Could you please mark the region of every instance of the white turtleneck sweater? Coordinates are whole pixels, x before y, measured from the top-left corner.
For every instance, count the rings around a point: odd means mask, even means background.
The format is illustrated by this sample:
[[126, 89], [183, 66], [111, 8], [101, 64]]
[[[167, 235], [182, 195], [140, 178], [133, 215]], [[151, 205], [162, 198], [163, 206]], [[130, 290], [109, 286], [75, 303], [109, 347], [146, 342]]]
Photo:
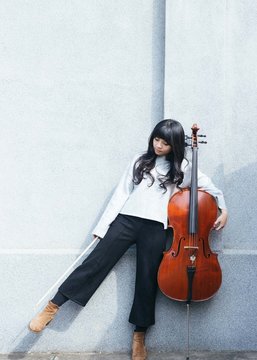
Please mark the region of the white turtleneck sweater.
[[[119, 213], [162, 222], [167, 229], [167, 208], [169, 200], [172, 194], [178, 190], [174, 184], [167, 186], [166, 192], [159, 186], [160, 182], [157, 177], [161, 175], [166, 175], [169, 170], [169, 163], [164, 155], [156, 158], [155, 167], [150, 171], [155, 180], [151, 187], [151, 180], [149, 176], [143, 179], [140, 184], [136, 185], [132, 182], [133, 176], [133, 168], [135, 161], [140, 157], [138, 153], [133, 159], [123, 174], [106, 208], [93, 232], [93, 233], [101, 238], [105, 235], [110, 225]], [[225, 202], [222, 191], [215, 187], [210, 179], [198, 169], [198, 187], [204, 190], [214, 196], [220, 209], [226, 208]], [[180, 187], [183, 188], [190, 186], [191, 180], [191, 163], [183, 160], [181, 168], [184, 173], [184, 179]]]

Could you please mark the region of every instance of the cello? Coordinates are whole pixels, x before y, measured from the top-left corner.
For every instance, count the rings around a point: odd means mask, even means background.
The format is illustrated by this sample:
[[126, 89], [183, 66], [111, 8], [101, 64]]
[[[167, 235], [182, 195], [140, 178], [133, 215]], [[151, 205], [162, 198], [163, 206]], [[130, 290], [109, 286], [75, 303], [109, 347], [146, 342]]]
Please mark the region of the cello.
[[198, 137], [204, 137], [204, 135], [196, 135], [199, 129], [195, 123], [192, 127], [192, 136], [186, 139], [191, 139], [192, 157], [191, 188], [181, 189], [171, 197], [168, 206], [168, 213], [169, 225], [173, 230], [173, 242], [171, 247], [163, 253], [163, 257], [158, 272], [158, 285], [163, 294], [169, 298], [174, 300], [186, 302], [188, 311], [188, 328], [189, 326], [189, 304], [193, 301], [204, 301], [209, 299], [217, 292], [221, 285], [222, 279], [221, 269], [218, 260], [218, 255], [212, 252], [209, 245], [209, 234], [217, 217], [218, 209], [215, 198], [206, 192], [198, 189], [197, 179], [198, 165], [198, 143], [207, 143], [204, 141], [198, 141]]

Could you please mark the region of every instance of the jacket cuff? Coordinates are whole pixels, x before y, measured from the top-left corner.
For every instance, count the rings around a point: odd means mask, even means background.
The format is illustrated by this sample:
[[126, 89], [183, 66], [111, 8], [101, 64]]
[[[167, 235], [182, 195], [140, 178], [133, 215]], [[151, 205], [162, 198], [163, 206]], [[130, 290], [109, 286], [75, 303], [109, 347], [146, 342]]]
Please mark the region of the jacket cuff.
[[97, 236], [102, 239], [106, 234], [109, 228], [109, 226], [108, 226], [104, 228], [97, 227], [93, 229], [92, 234]]

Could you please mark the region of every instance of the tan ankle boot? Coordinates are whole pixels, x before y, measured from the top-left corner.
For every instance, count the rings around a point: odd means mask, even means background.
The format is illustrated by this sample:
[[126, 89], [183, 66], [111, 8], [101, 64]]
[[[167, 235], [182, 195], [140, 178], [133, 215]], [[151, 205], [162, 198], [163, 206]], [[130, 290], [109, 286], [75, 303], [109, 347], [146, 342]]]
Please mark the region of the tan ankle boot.
[[132, 360], [145, 360], [147, 357], [147, 353], [145, 345], [145, 332], [134, 332], [133, 336], [132, 353]]
[[39, 332], [43, 330], [51, 321], [54, 317], [59, 308], [59, 306], [58, 306], [50, 301], [49, 301], [47, 306], [43, 309], [43, 311], [38, 314], [33, 318], [29, 324], [29, 329], [34, 332]]

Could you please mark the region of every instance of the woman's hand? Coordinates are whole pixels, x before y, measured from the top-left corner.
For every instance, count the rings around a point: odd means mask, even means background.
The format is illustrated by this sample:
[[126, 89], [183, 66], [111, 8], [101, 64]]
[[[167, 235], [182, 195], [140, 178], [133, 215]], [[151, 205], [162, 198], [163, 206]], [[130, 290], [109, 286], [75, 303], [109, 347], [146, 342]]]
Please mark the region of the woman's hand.
[[227, 210], [225, 209], [221, 209], [221, 213], [218, 217], [214, 223], [213, 227], [215, 230], [219, 230], [223, 228], [225, 225], [227, 221], [228, 215]]

